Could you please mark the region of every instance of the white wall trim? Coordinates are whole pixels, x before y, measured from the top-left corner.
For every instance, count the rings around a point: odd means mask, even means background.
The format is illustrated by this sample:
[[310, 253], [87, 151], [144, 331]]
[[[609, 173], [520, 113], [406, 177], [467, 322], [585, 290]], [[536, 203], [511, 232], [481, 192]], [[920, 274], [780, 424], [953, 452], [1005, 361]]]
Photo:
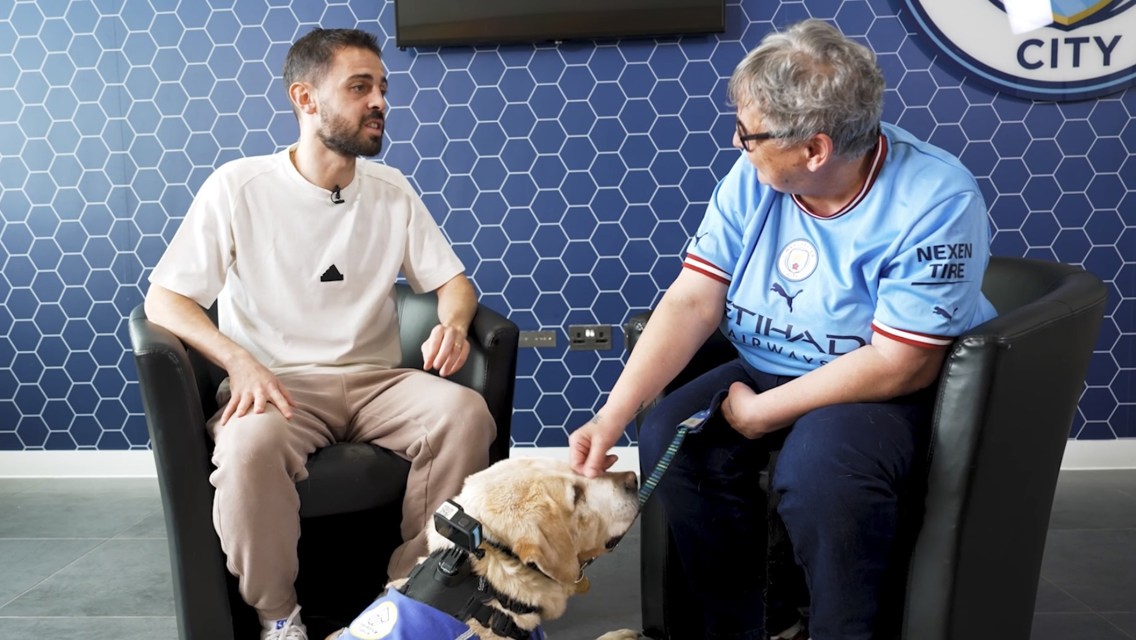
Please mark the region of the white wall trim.
[[1062, 463], [1062, 469], [1136, 469], [1136, 438], [1123, 438], [1116, 440], [1071, 440], [1067, 443]]
[[[133, 451], [0, 451], [0, 477], [46, 478], [119, 477], [156, 477], [156, 472], [152, 454], [149, 450]], [[1136, 437], [1116, 440], [1069, 440], [1062, 463], [1062, 469], [1136, 469]], [[510, 451], [513, 456], [543, 457], [568, 460], [568, 447], [515, 447]], [[611, 452], [620, 457], [612, 469], [618, 471], [638, 471], [638, 447], [616, 447]]]
[[0, 451], [0, 477], [55, 478], [103, 477], [107, 478], [156, 477], [156, 470], [151, 450], [115, 451], [85, 451]]

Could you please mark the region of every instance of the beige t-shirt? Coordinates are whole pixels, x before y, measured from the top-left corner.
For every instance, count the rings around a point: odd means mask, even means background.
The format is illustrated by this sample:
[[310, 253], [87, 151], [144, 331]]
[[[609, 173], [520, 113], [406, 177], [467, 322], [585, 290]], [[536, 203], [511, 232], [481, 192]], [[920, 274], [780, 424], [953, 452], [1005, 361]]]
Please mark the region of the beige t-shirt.
[[204, 182], [178, 231], [150, 277], [151, 282], [188, 297], [207, 307], [217, 300], [220, 330], [274, 371], [298, 368], [394, 366], [401, 359], [393, 285], [400, 271], [415, 291], [432, 291], [465, 270], [408, 180], [397, 169], [359, 159], [353, 181], [341, 189], [342, 204], [333, 203], [330, 192], [310, 183], [297, 172], [285, 150], [278, 154], [234, 160], [222, 166]]

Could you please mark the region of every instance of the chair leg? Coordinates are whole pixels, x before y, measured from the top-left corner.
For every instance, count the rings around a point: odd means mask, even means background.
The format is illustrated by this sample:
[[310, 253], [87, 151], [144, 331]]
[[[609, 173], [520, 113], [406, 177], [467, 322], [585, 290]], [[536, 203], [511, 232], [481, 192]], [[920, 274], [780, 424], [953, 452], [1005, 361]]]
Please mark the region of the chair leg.
[[666, 563], [668, 539], [660, 502], [656, 499], [648, 502], [643, 509], [640, 517], [641, 539], [640, 563], [641, 609], [643, 635], [654, 640], [666, 640], [665, 604], [666, 578]]
[[703, 635], [701, 610], [690, 594], [674, 544], [665, 520], [662, 504], [657, 499], [649, 502], [641, 515], [641, 599], [643, 632], [645, 636], [654, 640], [699, 640]]
[[[641, 599], [644, 636], [655, 640], [698, 640], [704, 637], [702, 610], [693, 598], [667, 526], [663, 507], [657, 499], [647, 505], [641, 516], [642, 545], [641, 558]], [[777, 495], [768, 491], [768, 479], [776, 460], [776, 452], [772, 452], [767, 473], [762, 475], [761, 484], [765, 494], [768, 525], [766, 547], [766, 632], [777, 633], [790, 627], [802, 618], [801, 610], [807, 610], [809, 600], [803, 572], [796, 563], [786, 529], [777, 512]]]

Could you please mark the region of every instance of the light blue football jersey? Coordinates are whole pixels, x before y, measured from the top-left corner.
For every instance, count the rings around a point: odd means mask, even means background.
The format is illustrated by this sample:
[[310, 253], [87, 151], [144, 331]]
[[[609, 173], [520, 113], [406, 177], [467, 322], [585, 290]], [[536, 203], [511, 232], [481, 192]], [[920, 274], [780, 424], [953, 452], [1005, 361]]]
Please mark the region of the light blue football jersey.
[[980, 289], [989, 254], [989, 226], [984, 199], [974, 178], [955, 156], [917, 139], [900, 128], [884, 124], [869, 178], [860, 193], [843, 209], [827, 219], [811, 214], [802, 201], [759, 183], [755, 169], [744, 153], [716, 187], [704, 218], [689, 245], [683, 266], [729, 285], [722, 330], [735, 344], [741, 356], [756, 369], [778, 375], [800, 375], [870, 342], [873, 330], [905, 343], [932, 348], [947, 346], [961, 333], [997, 314]]

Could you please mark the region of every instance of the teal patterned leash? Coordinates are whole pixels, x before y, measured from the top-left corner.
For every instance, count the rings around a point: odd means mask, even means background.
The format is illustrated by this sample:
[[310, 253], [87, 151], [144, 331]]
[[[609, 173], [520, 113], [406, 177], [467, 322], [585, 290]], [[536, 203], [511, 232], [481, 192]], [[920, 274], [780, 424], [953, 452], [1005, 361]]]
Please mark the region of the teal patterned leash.
[[720, 391], [713, 398], [708, 407], [697, 412], [679, 424], [675, 434], [664, 453], [647, 479], [641, 486], [638, 497], [639, 509], [641, 511], [662, 478], [665, 472], [672, 462], [686, 436], [690, 433], [696, 433], [700, 431], [710, 417], [716, 412], [728, 391]]

